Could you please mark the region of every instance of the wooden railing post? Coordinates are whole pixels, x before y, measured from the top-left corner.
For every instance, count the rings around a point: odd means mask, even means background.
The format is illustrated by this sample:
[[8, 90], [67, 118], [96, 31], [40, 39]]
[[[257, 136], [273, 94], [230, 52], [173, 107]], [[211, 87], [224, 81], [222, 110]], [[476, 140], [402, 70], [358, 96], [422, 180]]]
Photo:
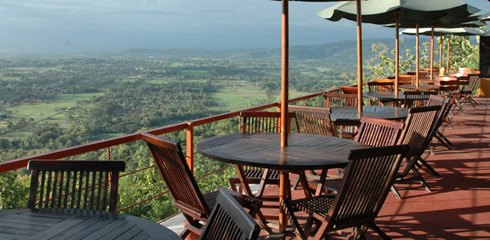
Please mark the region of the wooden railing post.
[[108, 159], [106, 160], [111, 160], [111, 154], [110, 147], [107, 147], [107, 148]]
[[192, 123], [187, 123], [186, 138], [186, 153], [187, 163], [192, 173], [194, 173], [194, 145], [193, 143], [194, 131]]

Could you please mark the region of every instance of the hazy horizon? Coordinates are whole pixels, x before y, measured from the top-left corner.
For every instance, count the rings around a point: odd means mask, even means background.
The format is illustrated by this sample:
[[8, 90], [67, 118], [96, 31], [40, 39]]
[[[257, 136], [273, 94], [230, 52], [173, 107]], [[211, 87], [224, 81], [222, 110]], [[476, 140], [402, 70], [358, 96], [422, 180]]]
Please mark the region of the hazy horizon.
[[[0, 42], [0, 52], [58, 52], [115, 52], [133, 48], [161, 49], [190, 48], [216, 50], [247, 49], [263, 48], [268, 49], [281, 48], [281, 4], [275, 1], [263, 0], [210, 0], [205, 2], [196, 0], [142, 0], [136, 1], [116, 0], [73, 0], [69, 1], [55, 0], [2, 0], [0, 4], [0, 31], [2, 35]], [[301, 45], [312, 45], [356, 39], [355, 22], [344, 20], [337, 22], [326, 21], [315, 14], [334, 3], [290, 2], [290, 46]], [[363, 24], [363, 39], [382, 39], [394, 37], [394, 29], [370, 24]], [[490, 2], [482, 0], [466, 0], [465, 2], [482, 9], [481, 14], [485, 14], [490, 8]]]

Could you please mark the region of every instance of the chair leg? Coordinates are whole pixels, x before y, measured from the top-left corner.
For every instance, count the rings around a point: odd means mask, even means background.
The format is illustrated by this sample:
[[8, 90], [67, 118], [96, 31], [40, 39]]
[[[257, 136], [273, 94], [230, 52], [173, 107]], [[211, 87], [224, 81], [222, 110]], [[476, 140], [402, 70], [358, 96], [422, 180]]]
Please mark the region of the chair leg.
[[391, 240], [392, 239], [374, 223], [372, 223], [370, 227], [372, 229], [380, 235], [383, 239], [387, 240]]
[[431, 174], [435, 176], [440, 177], [440, 174], [427, 163], [424, 159], [420, 158], [418, 160], [424, 165]]
[[449, 150], [452, 150], [452, 147], [441, 137], [436, 134], [435, 137], [440, 142]]
[[393, 184], [391, 187], [391, 192], [393, 192], [393, 193], [397, 199], [402, 199], [402, 198], [399, 192]]
[[412, 167], [412, 169], [416, 177], [417, 178], [418, 178], [421, 184], [425, 189], [427, 192], [431, 192], [431, 190], [429, 186], [418, 170], [414, 167]]
[[437, 136], [441, 137], [447, 144], [452, 146], [453, 145], [452, 142], [449, 141], [449, 139], [447, 139], [447, 137], [440, 132], [439, 131], [435, 134], [437, 134]]

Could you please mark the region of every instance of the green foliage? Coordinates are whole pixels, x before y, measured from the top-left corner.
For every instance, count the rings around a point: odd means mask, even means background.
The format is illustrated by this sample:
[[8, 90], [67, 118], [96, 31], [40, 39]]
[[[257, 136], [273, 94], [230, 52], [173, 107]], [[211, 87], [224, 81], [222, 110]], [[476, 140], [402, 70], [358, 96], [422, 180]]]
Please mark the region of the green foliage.
[[27, 176], [19, 175], [14, 171], [8, 171], [10, 172], [0, 173], [0, 209], [11, 209], [22, 208], [27, 206], [28, 192], [28, 188], [29, 184]]

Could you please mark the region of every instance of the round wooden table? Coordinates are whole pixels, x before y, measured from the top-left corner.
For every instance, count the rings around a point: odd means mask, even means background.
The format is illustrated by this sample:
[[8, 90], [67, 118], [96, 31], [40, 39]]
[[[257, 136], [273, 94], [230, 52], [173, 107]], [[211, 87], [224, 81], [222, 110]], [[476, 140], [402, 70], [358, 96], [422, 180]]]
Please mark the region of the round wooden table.
[[391, 120], [404, 120], [408, 115], [408, 109], [398, 107], [382, 106], [363, 106], [363, 111], [360, 115], [357, 111], [357, 107], [331, 107], [331, 112], [330, 116], [332, 121], [336, 123], [360, 123], [360, 119], [364, 116], [384, 119]]
[[[233, 134], [213, 137], [202, 141], [196, 145], [199, 153], [216, 160], [241, 165], [246, 165], [273, 169], [281, 171], [280, 188], [280, 201], [288, 196], [289, 182], [288, 172], [298, 172], [306, 170], [323, 170], [331, 168], [341, 168], [347, 166], [348, 160], [348, 155], [350, 150], [360, 148], [367, 148], [368, 146], [347, 139], [318, 135], [292, 133], [288, 135], [288, 147], [280, 147], [280, 134], [276, 133], [263, 133], [259, 134]], [[284, 230], [286, 222], [285, 216], [281, 211], [279, 215], [280, 231]]]
[[0, 239], [33, 239], [37, 240], [48, 239], [132, 239], [161, 239], [176, 240], [181, 239], [177, 234], [167, 228], [156, 223], [145, 219], [133, 216], [121, 214], [79, 209], [16, 209], [12, 210], [0, 210]]
[[416, 85], [400, 85], [399, 88], [402, 89], [417, 91], [438, 91], [440, 87], [434, 84], [430, 85], [426, 84], [420, 84], [419, 87], [416, 87]]

